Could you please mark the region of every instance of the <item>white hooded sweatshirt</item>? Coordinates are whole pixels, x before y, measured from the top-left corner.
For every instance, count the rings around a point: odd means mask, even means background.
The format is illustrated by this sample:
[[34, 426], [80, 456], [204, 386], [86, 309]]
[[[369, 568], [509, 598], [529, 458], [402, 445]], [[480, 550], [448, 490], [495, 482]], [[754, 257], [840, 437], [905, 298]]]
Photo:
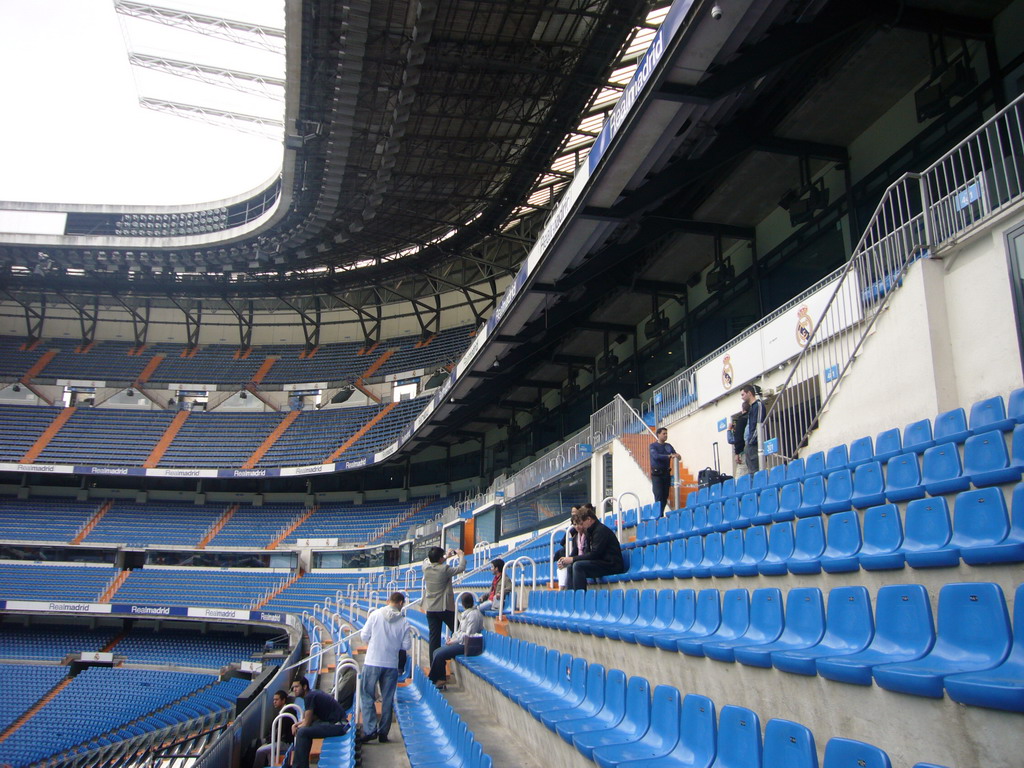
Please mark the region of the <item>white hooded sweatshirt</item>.
[[364, 665], [394, 669], [398, 667], [398, 654], [400, 650], [410, 651], [411, 647], [411, 633], [406, 617], [399, 611], [388, 604], [371, 612], [368, 616], [364, 626], [359, 632], [367, 647]]

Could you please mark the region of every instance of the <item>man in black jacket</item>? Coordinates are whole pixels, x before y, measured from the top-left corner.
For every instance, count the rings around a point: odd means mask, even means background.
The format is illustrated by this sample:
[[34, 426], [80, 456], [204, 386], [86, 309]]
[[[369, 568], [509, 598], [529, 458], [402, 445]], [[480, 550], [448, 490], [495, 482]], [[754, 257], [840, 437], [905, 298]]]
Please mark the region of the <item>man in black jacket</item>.
[[559, 567], [568, 569], [567, 588], [577, 590], [587, 590], [587, 578], [593, 578], [621, 573], [625, 570], [620, 545], [614, 532], [598, 520], [594, 507], [588, 504], [579, 508], [577, 515], [577, 530], [584, 530], [584, 545], [582, 551], [575, 555], [562, 557], [558, 561]]

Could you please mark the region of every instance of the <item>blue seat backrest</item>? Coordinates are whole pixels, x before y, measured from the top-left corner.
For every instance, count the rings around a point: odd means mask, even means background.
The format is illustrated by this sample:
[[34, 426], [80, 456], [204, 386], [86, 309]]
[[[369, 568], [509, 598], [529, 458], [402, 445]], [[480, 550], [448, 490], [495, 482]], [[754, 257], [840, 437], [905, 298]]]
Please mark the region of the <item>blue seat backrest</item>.
[[801, 479], [804, 475], [805, 470], [803, 458], [797, 458], [789, 462], [786, 466], [786, 482]]
[[871, 436], [864, 436], [851, 442], [849, 450], [849, 466], [854, 467], [871, 460], [874, 456], [874, 450]]
[[1007, 418], [1004, 402], [1001, 396], [997, 395], [974, 403], [971, 408], [969, 422], [969, 429], [975, 434], [990, 430], [1010, 430], [1015, 420]]
[[787, 595], [785, 615], [785, 627], [784, 638], [793, 638], [797, 637], [816, 641], [824, 634], [825, 616], [823, 595], [820, 589], [813, 587], [792, 588]]
[[823, 519], [819, 517], [810, 517], [797, 520], [794, 541], [794, 555], [801, 556], [820, 556], [825, 546], [825, 537], [823, 527]]
[[786, 522], [776, 523], [770, 527], [769, 536], [768, 551], [769, 555], [784, 560], [793, 554], [794, 540], [793, 526], [791, 522], [785, 521]]
[[763, 750], [763, 760], [761, 768], [818, 768], [818, 762], [813, 735], [806, 726], [790, 721], [776, 718], [768, 721], [765, 727]]
[[827, 546], [826, 555], [835, 554], [852, 554], [858, 551], [861, 545], [861, 533], [858, 513], [852, 509], [832, 515], [829, 519], [826, 536]]
[[948, 504], [944, 496], [912, 500], [907, 506], [905, 514], [904, 532], [905, 548], [910, 549], [943, 547], [948, 543], [952, 533]]
[[1008, 417], [1019, 423], [1024, 421], [1024, 388], [1020, 388], [1012, 391], [1008, 399], [1007, 414]]
[[947, 442], [962, 442], [970, 434], [968, 428], [966, 414], [963, 408], [957, 408], [940, 414], [935, 418], [933, 434], [933, 438], [936, 445]]
[[804, 476], [820, 475], [825, 473], [825, 454], [821, 450], [812, 454], [806, 458]]
[[745, 474], [736, 479], [735, 492], [738, 496], [751, 491], [751, 480], [752, 478], [750, 474]]
[[717, 729], [716, 712], [714, 702], [706, 696], [690, 693], [683, 699], [680, 720], [680, 736], [678, 749], [688, 758], [692, 757], [691, 765], [698, 766], [710, 765], [716, 753], [717, 745]]
[[829, 449], [826, 456], [825, 470], [828, 472], [845, 468], [849, 465], [849, 458], [848, 449], [845, 444], [840, 444]]
[[1010, 521], [1003, 494], [997, 486], [960, 493], [956, 498], [954, 506], [953, 533], [952, 541], [956, 546], [964, 547], [995, 544], [1003, 540], [1010, 531]]
[[768, 481], [768, 486], [780, 486], [785, 482], [786, 476], [786, 465], [778, 465], [773, 467], [769, 470]]
[[912, 451], [916, 453], [921, 453], [927, 448], [934, 444], [932, 433], [932, 425], [930, 419], [924, 419], [909, 424], [904, 428], [903, 439], [903, 445], [904, 451]]
[[881, 749], [870, 744], [854, 740], [836, 737], [829, 740], [826, 746], [822, 768], [891, 768], [891, 762], [887, 754]]
[[760, 722], [756, 713], [749, 709], [732, 705], [725, 705], [720, 711], [718, 729], [718, 747], [715, 765], [724, 768], [741, 768], [741, 766], [762, 766], [762, 742]]
[[891, 428], [878, 434], [876, 438], [875, 445], [874, 458], [880, 461], [885, 461], [892, 457], [902, 452], [901, 434], [898, 428]]
[[980, 582], [947, 584], [939, 592], [936, 647], [932, 651], [938, 651], [948, 658], [987, 658], [998, 664], [1008, 654], [1012, 641], [1009, 615], [1002, 589], [995, 583]]

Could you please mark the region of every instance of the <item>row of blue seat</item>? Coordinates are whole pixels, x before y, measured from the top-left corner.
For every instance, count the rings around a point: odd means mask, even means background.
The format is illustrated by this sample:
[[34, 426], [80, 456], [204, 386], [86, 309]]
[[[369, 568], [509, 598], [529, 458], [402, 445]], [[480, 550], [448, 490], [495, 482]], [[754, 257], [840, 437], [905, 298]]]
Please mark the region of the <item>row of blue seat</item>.
[[858, 570], [885, 570], [905, 568], [955, 567], [962, 561], [969, 565], [1024, 562], [1024, 482], [1014, 488], [1011, 504], [1012, 517], [999, 487], [963, 492], [955, 497], [952, 517], [945, 497], [917, 499], [908, 504], [902, 516], [895, 504], [885, 504], [865, 510], [862, 521], [857, 511], [839, 512], [827, 518], [821, 516], [781, 522], [669, 540], [623, 551], [627, 569], [625, 573], [604, 577], [606, 583], [666, 578], [717, 577], [848, 572]]
[[410, 765], [414, 768], [492, 768], [492, 758], [484, 753], [482, 748], [464, 722], [429, 680], [420, 668], [414, 665], [411, 685], [399, 688], [396, 697], [396, 711]]
[[[462, 664], [528, 711], [536, 719], [603, 768], [620, 768], [656, 765], [662, 768], [706, 768], [710, 766], [756, 768], [817, 768], [817, 754], [812, 732], [803, 725], [782, 719], [770, 719], [762, 732], [759, 716], [750, 709], [727, 704], [718, 715], [712, 699], [692, 692], [684, 696], [673, 686], [659, 685], [652, 690], [648, 680], [596, 664], [531, 643], [485, 632], [485, 651], [480, 657], [458, 657]], [[868, 743], [835, 737], [827, 742], [822, 768], [890, 768], [891, 762], [884, 751]]]
[[939, 592], [937, 632], [926, 590], [921, 585], [889, 585], [878, 589], [873, 616], [868, 592], [863, 586], [837, 587], [829, 592], [827, 612], [822, 591], [816, 587], [790, 589], [783, 605], [782, 592], [776, 588], [732, 589], [721, 595], [718, 590], [627, 590], [532, 593], [530, 610], [511, 616], [510, 620], [733, 662], [867, 685], [873, 680], [883, 688], [930, 697], [942, 697], [944, 685], [952, 699], [967, 704], [1024, 712], [1024, 584], [1016, 588], [1014, 634], [1001, 588], [993, 583], [946, 584]]

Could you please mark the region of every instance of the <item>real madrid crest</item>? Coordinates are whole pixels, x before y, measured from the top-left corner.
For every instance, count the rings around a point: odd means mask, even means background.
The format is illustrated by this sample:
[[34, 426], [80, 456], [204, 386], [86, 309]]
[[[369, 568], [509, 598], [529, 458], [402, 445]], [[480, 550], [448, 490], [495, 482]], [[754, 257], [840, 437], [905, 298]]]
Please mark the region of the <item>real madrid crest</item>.
[[734, 379], [734, 374], [730, 355], [725, 355], [723, 360], [722, 379], [723, 388], [727, 390], [731, 389]]
[[796, 330], [796, 340], [801, 347], [805, 347], [808, 343], [813, 329], [813, 322], [809, 314], [808, 306], [803, 306], [798, 309], [798, 316]]

